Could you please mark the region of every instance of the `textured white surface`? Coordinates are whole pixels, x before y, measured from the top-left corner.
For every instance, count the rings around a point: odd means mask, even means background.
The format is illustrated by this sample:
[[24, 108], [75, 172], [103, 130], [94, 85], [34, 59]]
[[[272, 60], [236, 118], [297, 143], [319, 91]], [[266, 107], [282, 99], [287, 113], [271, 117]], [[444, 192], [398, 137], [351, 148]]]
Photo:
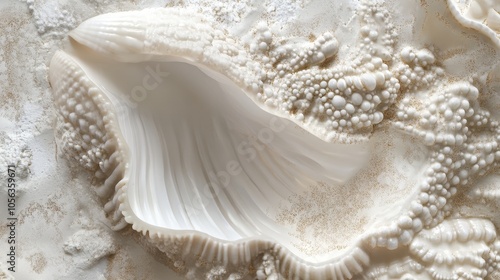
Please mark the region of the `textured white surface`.
[[[267, 77], [262, 78], [252, 62], [242, 65], [234, 62], [248, 60], [236, 47], [243, 44], [226, 40], [226, 33], [215, 35], [220, 41], [212, 41], [205, 63], [226, 75], [241, 87], [255, 92], [259, 101], [288, 113], [294, 122], [320, 136], [332, 130], [342, 133], [345, 141], [356, 128], [369, 128], [383, 121], [390, 123], [391, 128], [377, 128], [384, 134], [372, 137], [374, 155], [367, 169], [343, 188], [330, 191], [322, 185], [305, 193], [292, 195], [276, 218], [292, 231], [288, 234], [299, 241], [292, 244], [301, 254], [312, 255], [344, 249], [346, 240], [363, 233], [370, 217], [379, 218], [375, 234], [364, 237], [363, 249], [369, 252], [369, 264], [363, 275], [371, 279], [438, 279], [445, 277], [483, 278], [488, 274], [495, 280], [500, 248], [494, 232], [499, 226], [497, 177], [489, 174], [498, 173], [498, 59], [495, 1], [465, 1], [451, 14], [444, 1], [387, 2], [387, 14], [356, 18], [353, 6], [336, 1], [250, 2], [185, 1], [182, 5], [191, 11], [203, 13], [211, 24], [205, 33], [199, 31], [206, 23], [195, 23], [191, 35], [202, 39], [211, 34], [211, 28], [224, 30], [246, 43], [249, 51], [257, 54], [251, 59], [270, 58], [273, 65], [264, 67]], [[150, 255], [142, 248], [148, 246], [141, 237], [130, 230], [124, 233], [112, 233], [97, 195], [90, 191], [93, 177], [57, 156], [53, 133], [54, 112], [46, 78], [49, 59], [66, 33], [88, 17], [106, 12], [176, 4], [157, 1], [143, 1], [137, 4], [102, 1], [48, 1], [22, 3], [6, 2], [2, 15], [7, 18], [0, 41], [2, 45], [0, 74], [2, 81], [0, 127], [0, 163], [18, 163], [20, 224], [19, 232], [30, 232], [30, 238], [19, 238], [19, 265], [28, 264], [17, 278], [62, 279], [70, 277], [78, 279], [160, 279], [168, 269], [161, 262], [177, 268], [189, 279], [237, 279], [251, 274], [247, 269], [202, 262], [185, 263], [178, 253], [180, 245], [163, 237], [155, 240], [165, 256], [153, 247]], [[258, 279], [277, 279], [279, 271], [300, 275], [313, 275], [318, 269], [301, 269], [285, 250], [275, 248], [276, 252], [267, 252], [252, 260]], [[232, 240], [255, 233], [255, 221], [233, 227], [234, 232], [207, 228], [221, 223], [204, 223], [209, 214], [198, 220], [193, 216], [183, 221], [195, 221], [194, 228], [220, 238]], [[135, 208], [141, 219], [171, 227], [165, 216], [150, 210], [148, 206], [161, 205], [161, 197], [138, 190]], [[206, 42], [197, 40], [185, 45], [167, 45], [176, 54], [197, 55]], [[141, 50], [141, 41], [130, 38], [113, 46], [123, 59], [129, 59], [126, 53]], [[128, 120], [146, 120], [149, 112], [132, 111], [122, 115], [122, 130]], [[92, 169], [100, 150], [93, 150], [85, 157], [75, 153], [83, 166]], [[341, 64], [333, 73], [347, 76], [331, 77], [319, 67]], [[293, 97], [287, 90], [290, 84], [303, 91], [309, 85], [318, 85]], [[330, 103], [322, 101], [320, 87], [333, 91]], [[238, 115], [229, 110], [223, 114], [238, 123], [233, 129], [242, 127]], [[209, 136], [215, 131], [200, 125], [200, 135]], [[433, 250], [433, 242], [448, 250], [440, 255]], [[279, 50], [279, 45], [292, 46], [294, 53]], [[155, 99], [149, 99], [154, 110], [162, 111]], [[147, 152], [134, 147], [137, 160]], [[293, 72], [283, 77], [274, 67]], [[71, 133], [80, 133], [70, 129], [65, 139], [75, 140]], [[215, 116], [222, 111], [208, 108], [207, 112]], [[120, 211], [115, 211], [114, 223], [120, 221]], [[393, 78], [382, 71], [389, 65]], [[395, 215], [401, 216], [393, 223], [385, 226]], [[77, 127], [88, 129], [88, 125], [79, 121]], [[219, 51], [233, 57], [214, 56]], [[326, 122], [319, 120], [324, 112], [328, 117]], [[331, 234], [338, 228], [346, 228], [339, 234]], [[129, 131], [129, 138], [138, 137], [137, 133]], [[184, 34], [173, 28], [169, 34]], [[94, 37], [79, 37], [91, 43]], [[128, 107], [115, 103], [119, 111]], [[97, 84], [107, 84], [96, 76]], [[442, 263], [462, 263], [459, 267]], [[236, 14], [233, 8], [246, 8]], [[148, 226], [140, 225], [138, 230], [147, 230]], [[467, 29], [471, 17], [473, 30]], [[122, 84], [110, 81], [109, 87]], [[361, 131], [364, 139], [370, 131]], [[101, 197], [107, 188], [99, 188]], [[305, 164], [298, 173], [308, 170]], [[115, 184], [116, 176], [107, 183]], [[144, 180], [133, 178], [139, 185]], [[467, 5], [476, 5], [467, 12]], [[486, 18], [486, 24], [476, 24]], [[351, 35], [360, 32], [361, 38]], [[152, 170], [135, 168], [141, 172]]]

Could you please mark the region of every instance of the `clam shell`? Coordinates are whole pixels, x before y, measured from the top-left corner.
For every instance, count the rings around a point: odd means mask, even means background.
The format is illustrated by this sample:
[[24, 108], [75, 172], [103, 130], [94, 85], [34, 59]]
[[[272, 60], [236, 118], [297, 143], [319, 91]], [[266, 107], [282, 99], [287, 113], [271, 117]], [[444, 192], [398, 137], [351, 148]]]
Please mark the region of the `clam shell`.
[[[180, 244], [180, 255], [197, 256], [207, 262], [215, 261], [230, 265], [246, 264], [263, 252], [272, 250], [279, 259], [281, 272], [299, 277], [316, 278], [320, 275], [334, 279], [348, 279], [360, 272], [369, 263], [369, 259], [355, 236], [347, 242], [351, 245], [345, 250], [318, 257], [304, 255], [293, 245], [294, 239], [286, 233], [290, 231], [274, 219], [280, 203], [286, 201], [288, 197], [305, 191], [312, 185], [322, 182], [329, 187], [339, 187], [365, 166], [369, 156], [367, 143], [337, 144], [324, 141], [287, 120], [262, 109], [243, 91], [223, 77], [204, 66], [181, 58], [170, 57], [139, 63], [122, 63], [87, 51], [81, 45], [75, 44], [71, 49], [55, 53], [51, 63], [49, 77], [63, 125], [61, 129], [72, 135], [64, 138], [62, 145], [71, 156], [80, 162], [87, 160], [87, 167], [105, 182], [97, 192], [106, 201], [105, 209], [117, 230], [130, 224], [132, 228], [147, 235], [154, 244], [161, 248], [173, 242]], [[137, 85], [149, 89], [143, 100]], [[168, 80], [170, 75], [176, 76], [176, 80]], [[89, 123], [93, 128], [92, 133], [88, 132]], [[178, 77], [190, 77], [186, 81]]]

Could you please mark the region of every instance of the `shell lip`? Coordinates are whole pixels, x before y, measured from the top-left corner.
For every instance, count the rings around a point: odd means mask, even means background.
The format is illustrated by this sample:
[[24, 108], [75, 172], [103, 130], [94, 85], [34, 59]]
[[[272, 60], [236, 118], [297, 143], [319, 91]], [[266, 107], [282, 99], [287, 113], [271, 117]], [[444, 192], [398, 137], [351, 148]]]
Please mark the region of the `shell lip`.
[[[137, 217], [127, 201], [127, 197], [124, 197], [120, 207], [126, 221], [131, 225], [133, 229], [149, 236], [177, 238], [181, 238], [189, 236], [195, 238], [202, 238], [207, 242], [214, 242], [223, 246], [230, 246], [239, 247], [251, 243], [259, 243], [263, 247], [258, 251], [275, 250], [284, 250], [293, 255], [296, 260], [305, 265], [318, 268], [322, 267], [326, 265], [331, 265], [349, 256], [357, 250], [362, 250], [362, 243], [366, 237], [360, 236], [355, 240], [345, 249], [338, 253], [326, 253], [331, 256], [327, 259], [321, 258], [321, 261], [315, 261], [315, 256], [306, 259], [301, 256], [294, 250], [292, 250], [286, 246], [282, 245], [279, 241], [264, 235], [259, 235], [244, 237], [234, 240], [227, 240], [216, 237], [202, 231], [191, 229], [180, 230], [157, 226], [147, 222]], [[123, 186], [125, 189], [129, 186]], [[125, 177], [123, 180], [126, 181]]]
[[[483, 35], [489, 38], [494, 45], [498, 48], [500, 48], [500, 34], [485, 24], [475, 20], [468, 18], [463, 14], [461, 12], [459, 8], [457, 3], [455, 3], [455, 0], [447, 0], [447, 4], [452, 15], [459, 23], [465, 27], [473, 29], [477, 31]], [[498, 17], [498, 11], [497, 14]]]

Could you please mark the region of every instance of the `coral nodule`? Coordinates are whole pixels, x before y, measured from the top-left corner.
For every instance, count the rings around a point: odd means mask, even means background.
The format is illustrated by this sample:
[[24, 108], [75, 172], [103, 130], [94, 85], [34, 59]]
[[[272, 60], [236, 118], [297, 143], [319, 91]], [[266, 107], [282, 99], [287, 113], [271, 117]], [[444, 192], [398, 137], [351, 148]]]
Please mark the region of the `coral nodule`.
[[[430, 49], [398, 46], [396, 30], [389, 13], [380, 3], [364, 3], [358, 9], [360, 44], [341, 57], [341, 43], [330, 31], [303, 42], [285, 40], [261, 22], [250, 31], [250, 41], [234, 37], [204, 17], [179, 8], [160, 8], [105, 14], [89, 19], [69, 33], [70, 39], [65, 49], [56, 52], [50, 64], [49, 78], [58, 112], [57, 138], [65, 154], [93, 173], [99, 183], [95, 190], [105, 202], [104, 208], [116, 231], [131, 225], [174, 261], [176, 268], [189, 274], [191, 267], [213, 268], [222, 265], [228, 272], [255, 265], [256, 259], [273, 264], [255, 274], [259, 279], [275, 271], [291, 279], [344, 279], [390, 275], [390, 266], [376, 257], [383, 250], [406, 250], [406, 258], [397, 265], [412, 267], [417, 274], [432, 277], [483, 276], [497, 268], [495, 228], [488, 220], [448, 218], [452, 213], [451, 200], [461, 186], [468, 186], [473, 179], [498, 169], [498, 124], [478, 102], [479, 89], [472, 81], [458, 82], [449, 79]], [[438, 242], [467, 251], [461, 259], [451, 250], [441, 254], [428, 244]], [[443, 262], [463, 262], [467, 267], [443, 273]]]

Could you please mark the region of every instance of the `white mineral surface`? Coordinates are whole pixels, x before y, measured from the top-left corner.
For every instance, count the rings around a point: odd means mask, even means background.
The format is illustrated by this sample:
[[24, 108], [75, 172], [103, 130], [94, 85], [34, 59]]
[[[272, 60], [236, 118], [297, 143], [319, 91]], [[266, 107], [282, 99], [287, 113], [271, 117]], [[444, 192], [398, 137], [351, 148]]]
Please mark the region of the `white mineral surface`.
[[[109, 1], [105, 0], [0, 1], [0, 279], [361, 279], [500, 279], [500, 242], [496, 237], [500, 224], [500, 128], [498, 123], [500, 116], [500, 0], [443, 1], [245, 0], [238, 1], [172, 0]], [[182, 56], [224, 75], [253, 100], [251, 105], [233, 96], [222, 96], [221, 103], [206, 95], [200, 105], [206, 117], [191, 127], [210, 146], [204, 158], [225, 163], [230, 159], [220, 147], [228, 143], [208, 136], [225, 134], [210, 127], [212, 119], [227, 118], [237, 124], [229, 129], [246, 135], [245, 125], [267, 121], [264, 111], [288, 120], [292, 127], [265, 148], [295, 162], [281, 165], [284, 178], [271, 171], [262, 177], [245, 171], [252, 180], [234, 178], [240, 188], [227, 189], [228, 201], [236, 202], [235, 211], [224, 212], [227, 205], [214, 198], [218, 208], [190, 198], [202, 189], [184, 182], [181, 174], [198, 183], [195, 171], [186, 171], [181, 162], [192, 159], [182, 156], [178, 166], [161, 168], [177, 179], [166, 192], [176, 200], [166, 207], [162, 196], [154, 194], [155, 178], [144, 175], [155, 168], [139, 168], [147, 151], [139, 140], [141, 133], [126, 126], [135, 120], [147, 123], [147, 116], [166, 112], [196, 118], [179, 104], [190, 103], [191, 96], [174, 99], [149, 99], [135, 107], [127, 108], [118, 96], [108, 95], [110, 103], [91, 102], [84, 87], [92, 83], [107, 89], [137, 82], [133, 79], [106, 79], [101, 73], [125, 70], [131, 65], [112, 66], [111, 60], [142, 62], [152, 54]], [[110, 173], [103, 146], [116, 135], [106, 126], [113, 117], [97, 113], [96, 106], [104, 106], [113, 113], [132, 151], [115, 170], [123, 183], [105, 179]], [[16, 165], [15, 244], [15, 268], [8, 261], [12, 232], [8, 225], [8, 165]], [[247, 251], [226, 249], [246, 238], [270, 242], [249, 248], [264, 248], [244, 263]], [[87, 56], [69, 48], [68, 33], [73, 29], [71, 44], [89, 46], [95, 53]], [[189, 231], [189, 241], [168, 238], [171, 229]], [[95, 19], [78, 26], [87, 19], [110, 12], [145, 10]], [[183, 154], [190, 154], [189, 137], [184, 137], [177, 148]], [[268, 153], [259, 151], [255, 166], [265, 166]], [[275, 189], [285, 190], [274, 197], [265, 183], [272, 178]], [[159, 138], [170, 144], [168, 137], [184, 132], [166, 130]], [[355, 157], [348, 160], [326, 157], [326, 153]], [[178, 190], [191, 191], [189, 198], [175, 196]], [[336, 166], [348, 166], [348, 171], [336, 175]], [[182, 82], [192, 77], [179, 67]], [[90, 61], [91, 55], [105, 55], [98, 63]], [[144, 131], [152, 135], [157, 127], [145, 125]], [[49, 64], [55, 53], [58, 59], [49, 73]], [[218, 240], [229, 243], [224, 250], [217, 248]], [[64, 71], [80, 65], [87, 72], [69, 71]], [[208, 240], [205, 247], [198, 247], [197, 238]], [[63, 83], [73, 75], [79, 79], [73, 84]], [[85, 123], [83, 115], [92, 117], [95, 123]], [[222, 81], [215, 73], [204, 78]], [[162, 124], [178, 125], [167, 117]], [[369, 148], [368, 154], [352, 147]], [[239, 101], [246, 106], [231, 108]], [[163, 150], [154, 149], [150, 158]], [[71, 64], [70, 55], [80, 63]], [[117, 28], [132, 22], [128, 29]]]

